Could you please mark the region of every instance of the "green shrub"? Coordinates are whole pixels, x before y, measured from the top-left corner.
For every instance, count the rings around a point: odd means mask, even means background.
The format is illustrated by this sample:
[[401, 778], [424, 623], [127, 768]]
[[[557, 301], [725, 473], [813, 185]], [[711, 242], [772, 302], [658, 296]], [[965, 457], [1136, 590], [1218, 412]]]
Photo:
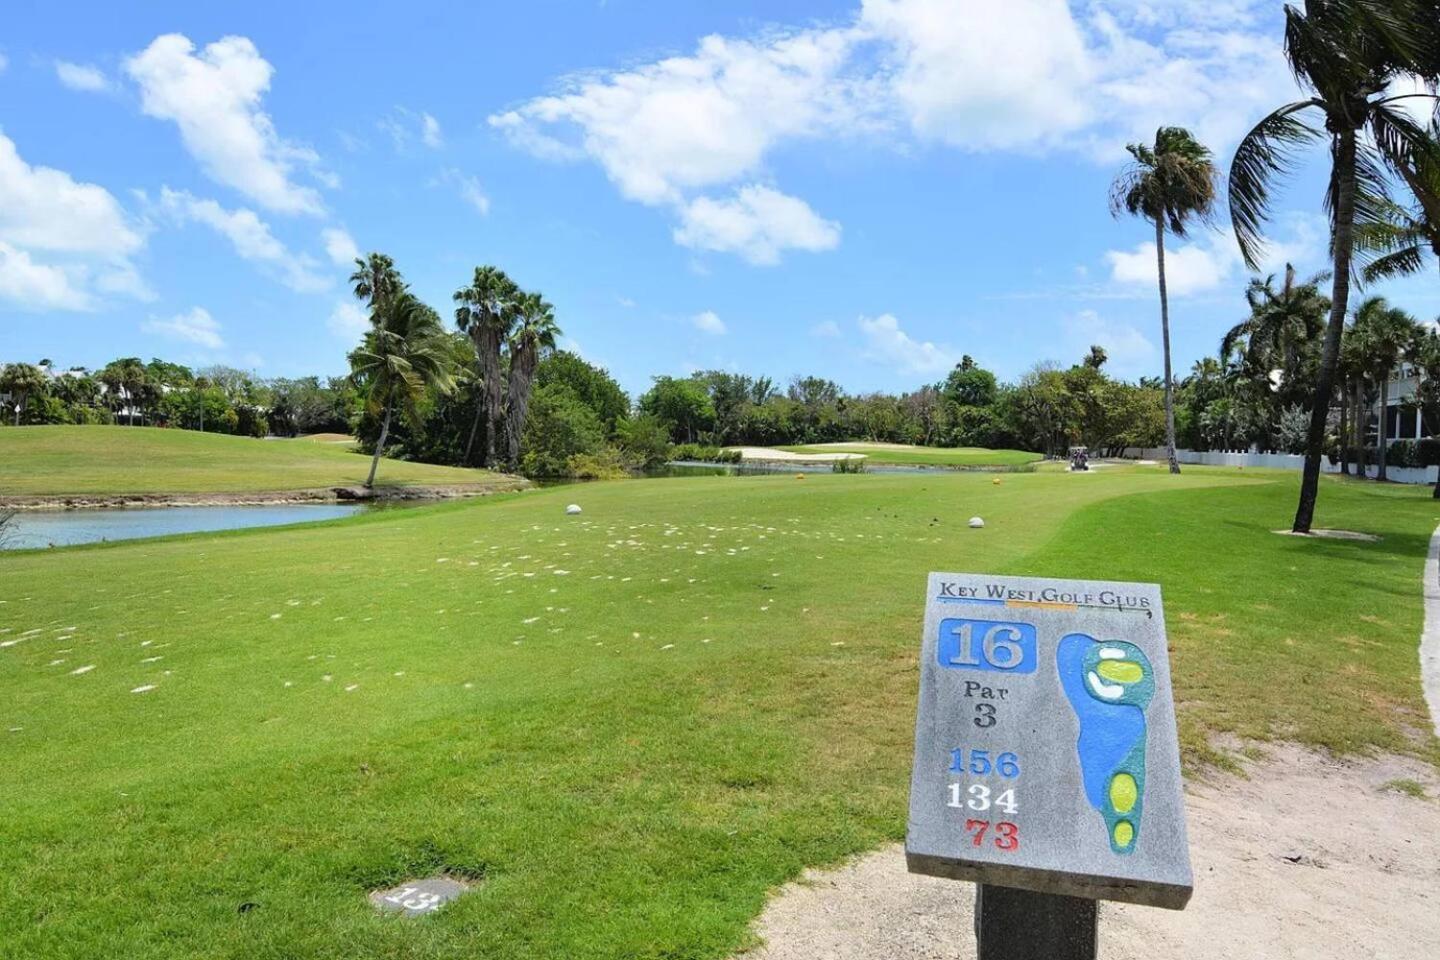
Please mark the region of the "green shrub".
[[857, 474], [866, 472], [866, 464], [867, 462], [865, 458], [855, 457], [857, 458], [848, 458], [832, 461], [832, 473], [845, 474]]
[[562, 384], [553, 384], [533, 390], [522, 445], [521, 472], [528, 477], [561, 477], [570, 475], [570, 459], [578, 455], [599, 454], [604, 450], [604, 428], [594, 411], [574, 396], [573, 392]]
[[613, 447], [608, 446], [597, 453], [581, 453], [570, 456], [566, 463], [567, 474], [571, 477], [583, 480], [596, 480], [625, 479], [631, 475], [624, 464], [620, 451]]
[[1440, 465], [1440, 438], [1428, 437], [1419, 439], [1415, 444], [1416, 452], [1416, 465], [1423, 467]]
[[682, 443], [674, 446], [670, 449], [669, 456], [671, 460], [685, 460], [716, 463], [741, 463], [742, 457], [740, 450], [726, 450], [716, 446], [693, 443]]
[[621, 453], [626, 463], [640, 469], [652, 468], [663, 464], [669, 456], [669, 430], [666, 424], [657, 417], [650, 414], [641, 414], [633, 418], [616, 420], [615, 428]]

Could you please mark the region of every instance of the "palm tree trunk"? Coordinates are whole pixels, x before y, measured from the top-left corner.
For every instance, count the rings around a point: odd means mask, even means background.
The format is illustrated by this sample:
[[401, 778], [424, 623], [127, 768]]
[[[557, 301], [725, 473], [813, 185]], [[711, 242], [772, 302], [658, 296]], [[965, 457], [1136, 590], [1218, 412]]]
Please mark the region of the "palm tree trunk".
[[1347, 128], [1337, 133], [1334, 158], [1337, 183], [1333, 245], [1333, 280], [1330, 316], [1327, 323], [1313, 401], [1299, 501], [1292, 528], [1294, 533], [1310, 533], [1318, 491], [1326, 422], [1333, 389], [1348, 302], [1351, 269], [1356, 181], [1356, 130]]
[[470, 465], [472, 451], [478, 430], [485, 408], [483, 388], [478, 402], [462, 460], [463, 465]]
[[1387, 480], [1386, 463], [1388, 396], [1389, 370], [1384, 373], [1380, 388], [1380, 412], [1377, 442], [1377, 481], [1383, 482]]
[[1164, 373], [1164, 400], [1166, 427], [1166, 447], [1170, 474], [1177, 474], [1181, 472], [1176, 453], [1176, 439], [1174, 413], [1168, 299], [1165, 266], [1164, 237], [1164, 222], [1158, 216], [1155, 220], [1159, 290], [1161, 309]]
[[365, 485], [368, 490], [373, 488], [378, 465], [386, 442], [391, 421], [391, 405], [387, 403], [382, 423], [382, 428], [376, 446], [368, 476]]
[[1349, 432], [1349, 414], [1348, 403], [1350, 392], [1347, 384], [1342, 383], [1339, 388], [1339, 392], [1341, 405], [1339, 419], [1339, 444], [1340, 473], [1346, 476], [1350, 475], [1348, 438]]
[[1365, 462], [1365, 439], [1367, 414], [1365, 406], [1365, 395], [1363, 377], [1358, 375], [1354, 387], [1353, 404], [1352, 443], [1356, 452], [1356, 474], [1363, 479], [1366, 475]]

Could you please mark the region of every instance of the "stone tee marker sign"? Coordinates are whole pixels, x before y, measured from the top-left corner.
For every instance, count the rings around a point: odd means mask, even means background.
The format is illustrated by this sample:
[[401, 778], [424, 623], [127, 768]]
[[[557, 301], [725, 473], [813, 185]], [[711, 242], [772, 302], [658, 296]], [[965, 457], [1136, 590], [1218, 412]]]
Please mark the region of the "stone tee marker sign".
[[[1157, 585], [933, 573], [929, 576], [906, 853], [909, 871], [981, 883], [985, 907], [1012, 908], [993, 916], [1014, 918], [1016, 901], [1037, 909], [1072, 898], [1119, 900], [1174, 909], [1184, 908], [1192, 888], [1161, 594]], [[1091, 950], [1094, 938], [1094, 903], [1088, 903]], [[1001, 901], [1001, 893], [1030, 899]], [[1016, 890], [1063, 897], [1017, 895]]]

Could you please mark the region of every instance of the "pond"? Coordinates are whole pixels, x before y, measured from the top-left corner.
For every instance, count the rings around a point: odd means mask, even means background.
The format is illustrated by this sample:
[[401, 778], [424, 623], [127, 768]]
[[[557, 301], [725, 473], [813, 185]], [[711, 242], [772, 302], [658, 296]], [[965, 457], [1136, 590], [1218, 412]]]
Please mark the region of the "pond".
[[0, 549], [17, 549], [70, 545], [186, 533], [205, 532], [326, 520], [349, 516], [369, 508], [362, 504], [277, 504], [66, 510], [19, 511], [14, 522], [16, 529]]

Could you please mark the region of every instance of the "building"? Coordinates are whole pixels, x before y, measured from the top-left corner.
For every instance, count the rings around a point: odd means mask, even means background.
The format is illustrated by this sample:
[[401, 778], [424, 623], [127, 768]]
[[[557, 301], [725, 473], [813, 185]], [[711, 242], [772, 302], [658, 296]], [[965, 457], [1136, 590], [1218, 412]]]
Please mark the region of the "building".
[[[1423, 422], [1423, 418], [1418, 406], [1410, 405], [1424, 377], [1420, 369], [1410, 364], [1402, 362], [1391, 372], [1383, 414], [1386, 425], [1385, 435], [1389, 444], [1399, 440], [1412, 440], [1429, 435]], [[1368, 439], [1372, 442], [1379, 437], [1379, 419], [1382, 414], [1380, 401], [1378, 394], [1371, 411], [1368, 427]]]

